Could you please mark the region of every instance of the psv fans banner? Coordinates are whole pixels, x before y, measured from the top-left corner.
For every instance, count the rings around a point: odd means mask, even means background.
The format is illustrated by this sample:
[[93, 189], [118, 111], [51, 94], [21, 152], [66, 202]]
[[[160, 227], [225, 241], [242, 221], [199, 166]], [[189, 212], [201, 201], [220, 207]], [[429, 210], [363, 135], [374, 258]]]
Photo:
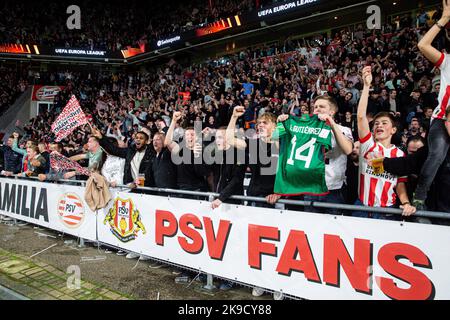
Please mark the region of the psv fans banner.
[[55, 141], [59, 142], [73, 132], [76, 128], [89, 122], [82, 110], [80, 105], [78, 101], [73, 94], [71, 98], [62, 112], [51, 126], [52, 131], [56, 137]]
[[450, 267], [450, 251], [442, 248], [442, 244], [450, 241], [450, 227], [443, 226], [321, 214], [224, 204], [212, 211], [210, 202], [118, 192], [105, 210], [98, 212], [98, 241], [124, 249], [250, 285], [265, 288], [305, 299], [334, 299], [375, 300], [396, 299], [400, 300], [417, 299], [450, 299], [450, 278], [447, 274]]

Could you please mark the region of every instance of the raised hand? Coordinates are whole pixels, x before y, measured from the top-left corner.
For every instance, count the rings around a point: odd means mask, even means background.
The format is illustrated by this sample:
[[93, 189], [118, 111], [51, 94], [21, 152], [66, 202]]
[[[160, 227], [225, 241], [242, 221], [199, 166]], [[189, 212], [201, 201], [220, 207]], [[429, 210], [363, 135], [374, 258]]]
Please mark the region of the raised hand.
[[179, 111], [175, 111], [177, 112], [174, 112], [173, 116], [172, 120], [173, 118], [173, 121], [178, 122], [182, 117], [182, 113]]
[[372, 83], [373, 78], [372, 75], [372, 70], [371, 66], [365, 66], [362, 72], [362, 76], [364, 81], [364, 85], [370, 87]]
[[99, 139], [103, 139], [101, 138], [103, 137], [101, 131], [94, 127], [92, 127], [92, 135], [97, 138]]
[[442, 17], [445, 17], [450, 19], [450, 0], [443, 0], [443, 12]]
[[290, 116], [286, 114], [282, 114], [284, 115], [280, 115], [277, 119], [277, 122], [282, 122], [286, 121], [289, 117]]
[[238, 118], [242, 116], [245, 112], [245, 107], [241, 106], [236, 106], [233, 111], [233, 117]]

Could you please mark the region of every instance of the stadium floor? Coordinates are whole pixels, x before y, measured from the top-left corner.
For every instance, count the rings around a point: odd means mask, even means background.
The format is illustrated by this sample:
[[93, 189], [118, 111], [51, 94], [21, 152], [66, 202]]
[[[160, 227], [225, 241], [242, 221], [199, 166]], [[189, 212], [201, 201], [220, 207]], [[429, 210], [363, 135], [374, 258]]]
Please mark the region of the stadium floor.
[[[33, 225], [29, 225], [20, 227], [0, 224], [0, 284], [16, 292], [32, 299], [103, 299], [188, 300], [262, 300], [271, 299], [271, 295], [266, 295], [256, 298], [252, 296], [250, 288], [238, 287], [226, 292], [218, 290], [208, 291], [202, 289], [202, 282], [193, 281], [188, 288], [188, 283], [175, 283], [174, 267], [169, 267], [154, 269], [149, 268], [149, 261], [130, 260], [112, 253], [105, 253], [105, 248], [99, 249], [89, 244], [83, 248], [77, 248], [76, 239], [70, 236], [61, 237], [58, 233], [47, 229], [36, 229]], [[75, 274], [68, 272], [70, 266], [79, 266], [81, 277], [81, 287], [79, 291], [73, 291], [67, 288], [67, 279]], [[36, 287], [47, 292], [36, 292]], [[12, 298], [4, 293], [3, 299]], [[92, 260], [96, 257], [100, 257], [98, 261]]]

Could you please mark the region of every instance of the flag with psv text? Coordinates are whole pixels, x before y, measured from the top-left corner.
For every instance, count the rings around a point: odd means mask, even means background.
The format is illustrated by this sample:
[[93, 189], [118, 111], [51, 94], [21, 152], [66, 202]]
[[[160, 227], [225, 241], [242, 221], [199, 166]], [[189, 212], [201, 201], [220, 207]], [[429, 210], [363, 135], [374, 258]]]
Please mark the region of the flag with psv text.
[[75, 130], [75, 128], [88, 123], [88, 120], [85, 115], [78, 101], [74, 94], [72, 96], [60, 115], [57, 118], [51, 127], [52, 132], [54, 133], [56, 137], [55, 141], [58, 142], [65, 138]]
[[53, 151], [50, 155], [50, 165], [53, 170], [58, 172], [59, 171], [65, 171], [74, 170], [81, 174], [82, 175], [90, 176], [91, 172], [87, 169], [78, 164], [78, 163], [71, 160], [66, 157], [55, 151]]

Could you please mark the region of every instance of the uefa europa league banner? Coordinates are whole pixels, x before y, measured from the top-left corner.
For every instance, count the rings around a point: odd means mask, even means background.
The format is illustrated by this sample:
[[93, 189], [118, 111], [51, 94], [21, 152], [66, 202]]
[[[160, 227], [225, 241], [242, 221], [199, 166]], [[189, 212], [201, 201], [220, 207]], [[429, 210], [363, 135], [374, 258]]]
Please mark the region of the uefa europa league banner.
[[96, 213], [92, 212], [84, 201], [84, 187], [55, 184], [12, 179], [0, 178], [0, 214], [41, 226], [88, 240], [96, 240]]
[[98, 236], [100, 241], [128, 250], [255, 286], [261, 287], [308, 299], [450, 299], [450, 278], [447, 274], [450, 267], [450, 251], [442, 249], [442, 243], [450, 243], [450, 227], [327, 215], [224, 204], [218, 209], [212, 211], [210, 202], [121, 192], [115, 192], [113, 200], [103, 213], [98, 212]]

